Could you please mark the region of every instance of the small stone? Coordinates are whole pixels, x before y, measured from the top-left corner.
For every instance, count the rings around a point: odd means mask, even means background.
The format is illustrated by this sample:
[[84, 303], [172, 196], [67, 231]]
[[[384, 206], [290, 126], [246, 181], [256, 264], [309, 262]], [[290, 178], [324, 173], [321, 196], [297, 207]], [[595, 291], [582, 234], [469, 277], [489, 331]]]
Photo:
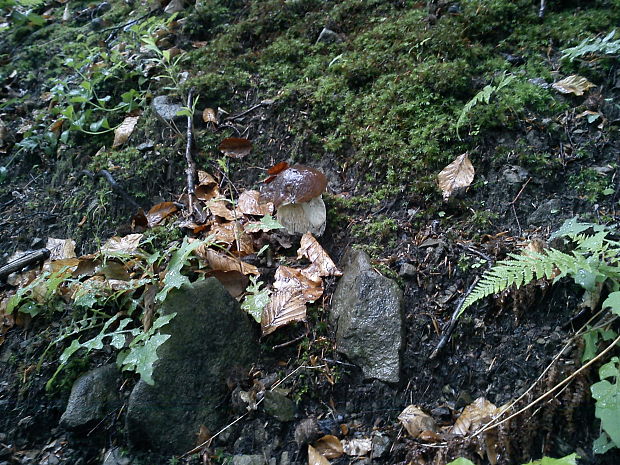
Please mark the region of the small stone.
[[267, 460], [261, 455], [235, 455], [232, 459], [233, 465], [265, 465]]
[[527, 170], [519, 166], [513, 165], [507, 167], [503, 170], [502, 175], [503, 179], [510, 184], [520, 184], [527, 180], [529, 174]]
[[417, 274], [417, 270], [415, 266], [413, 264], [409, 263], [403, 263], [400, 268], [399, 272], [399, 276], [408, 278], [413, 277]]
[[287, 451], [283, 451], [280, 457], [280, 464], [278, 465], [290, 465], [290, 460], [289, 455]]
[[292, 421], [294, 419], [296, 408], [295, 403], [285, 395], [277, 390], [274, 390], [265, 392], [263, 404], [265, 412], [282, 422]]
[[532, 225], [537, 226], [549, 223], [551, 218], [558, 212], [562, 211], [562, 203], [560, 199], [552, 199], [547, 201], [542, 204], [531, 214], [529, 216], [527, 220], [528, 224]]
[[325, 43], [331, 43], [338, 42], [342, 41], [341, 35], [327, 28], [323, 28], [323, 29], [319, 35], [316, 42], [317, 44], [322, 42]]
[[371, 458], [376, 459], [381, 457], [385, 455], [385, 453], [390, 449], [391, 442], [388, 436], [384, 435], [375, 435], [372, 440]]
[[154, 142], [151, 140], [147, 140], [146, 142], [139, 144], [136, 148], [137, 150], [142, 152], [150, 150], [154, 148]]
[[167, 96], [156, 96], [152, 102], [152, 107], [157, 117], [167, 124], [174, 122], [178, 125], [183, 123], [186, 119], [186, 117], [177, 115], [178, 112], [182, 110], [183, 106], [179, 103], [172, 102]]

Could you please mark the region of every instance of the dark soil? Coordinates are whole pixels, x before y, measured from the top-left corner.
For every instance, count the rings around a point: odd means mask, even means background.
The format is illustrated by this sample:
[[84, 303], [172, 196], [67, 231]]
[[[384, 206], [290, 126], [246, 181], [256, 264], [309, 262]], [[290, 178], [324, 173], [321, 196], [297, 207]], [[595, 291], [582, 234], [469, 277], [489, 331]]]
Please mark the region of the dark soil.
[[[208, 171], [221, 172], [216, 146], [223, 137], [242, 134], [253, 140], [254, 153], [246, 159], [229, 161], [230, 183], [238, 190], [257, 187], [268, 167], [280, 161], [302, 162], [322, 170], [328, 176], [328, 228], [321, 242], [336, 261], [353, 245], [369, 251], [377, 270], [397, 280], [405, 294], [406, 336], [400, 385], [364, 380], [360, 371], [336, 352], [326, 316], [335, 281], [329, 283], [324, 303], [311, 308], [308, 324], [290, 327], [263, 340], [263, 357], [254, 378], [282, 377], [304, 364], [324, 367], [300, 371], [286, 384], [299, 404], [297, 420], [280, 424], [260, 410], [250, 414], [219, 437], [208, 452], [216, 464], [234, 454], [288, 453], [292, 463], [305, 463], [308, 457], [293, 436], [300, 419], [318, 417], [323, 433], [342, 434], [340, 424], [347, 425], [349, 438], [385, 434], [391, 441], [388, 453], [363, 463], [444, 464], [461, 455], [482, 464], [473, 442], [454, 440], [442, 448], [410, 438], [396, 420], [408, 404], [420, 405], [442, 424], [451, 425], [465, 406], [481, 396], [500, 406], [528, 391], [517, 408], [538, 397], [581, 365], [582, 345], [575, 341], [538, 383], [537, 379], [583, 322], [575, 319], [583, 291], [567, 279], [553, 285], [543, 280], [471, 308], [462, 316], [446, 347], [434, 358], [430, 357], [463, 293], [487, 267], [536, 238], [543, 240], [565, 220], [578, 215], [588, 221], [618, 226], [620, 144], [618, 138], [620, 71], [616, 57], [560, 66], [560, 51], [586, 38], [608, 33], [620, 18], [618, 2], [550, 2], [544, 21], [537, 18], [535, 2], [427, 2], [440, 5], [429, 15], [423, 2], [344, 1], [340, 2], [209, 1], [203, 10], [193, 5], [181, 14], [187, 21], [172, 34], [171, 43], [194, 53], [181, 67], [191, 73], [190, 83], [204, 98], [199, 104], [238, 114], [269, 98], [275, 100], [217, 128], [197, 121], [197, 164]], [[53, 58], [43, 64], [40, 47], [49, 48], [50, 56], [71, 56], [71, 40], [83, 32], [89, 48], [104, 37], [78, 18], [70, 21], [62, 33], [58, 17], [40, 29], [24, 25], [0, 37], [0, 133], [4, 122], [8, 135], [0, 137], [0, 166], [8, 166], [8, 176], [0, 185], [0, 264], [17, 251], [43, 247], [47, 237], [75, 238], [79, 254], [91, 253], [109, 236], [128, 234], [134, 208], [103, 179], [84, 174], [108, 168], [124, 190], [145, 209], [163, 200], [177, 200], [184, 188], [184, 139], [154, 117], [148, 105], [127, 147], [98, 156], [97, 151], [112, 139], [78, 134], [48, 150], [46, 143], [19, 151], [18, 143], [30, 135], [41, 136], [56, 117], [34, 115], [52, 111], [40, 95], [59, 79], [76, 79]], [[127, 448], [121, 411], [86, 432], [71, 434], [57, 427], [73, 381], [88, 369], [115, 360], [112, 350], [74, 362], [51, 392], [44, 387], [56, 368], [60, 348], [50, 344], [74, 316], [68, 304], [52, 314], [13, 326], [0, 346], [0, 464], [99, 464], [110, 447]], [[620, 464], [617, 448], [601, 456], [592, 454], [592, 442], [600, 434], [588, 386], [598, 378], [595, 365], [550, 399], [500, 427], [500, 463], [518, 465], [543, 456], [561, 457], [577, 451], [583, 464]], [[453, 129], [459, 110], [503, 68], [526, 79], [583, 74], [598, 85], [587, 97], [565, 96], [531, 86], [477, 110], [459, 139]], [[435, 185], [435, 175], [458, 154], [469, 151], [477, 172], [473, 186], [445, 203]], [[411, 53], [426, 35], [432, 38], [416, 64], [423, 88], [434, 88], [430, 101], [413, 101], [417, 86], [407, 87]], [[129, 6], [113, 1], [111, 10], [103, 16], [108, 27], [129, 22]], [[314, 43], [324, 25], [343, 35], [345, 41], [323, 46]], [[131, 451], [138, 464], [176, 463], [170, 457]], [[417, 129], [418, 106], [434, 116], [425, 134]], [[524, 65], [507, 65], [499, 51], [523, 55]], [[349, 112], [352, 105], [365, 101], [368, 121]], [[130, 89], [138, 75], [121, 76], [119, 88]], [[601, 113], [595, 125], [580, 115], [587, 110]], [[397, 90], [382, 90], [381, 77], [393, 79]], [[165, 85], [151, 77], [150, 98]], [[127, 396], [136, 379], [127, 374], [123, 392]], [[416, 37], [406, 45], [397, 27]], [[351, 463], [356, 460], [344, 455], [332, 464]], [[304, 335], [301, 343], [273, 348]], [[367, 37], [368, 51], [355, 41]], [[398, 274], [408, 264], [415, 273]], [[327, 72], [330, 61], [340, 75]], [[419, 9], [419, 19], [404, 21]], [[149, 149], [134, 149], [148, 140]], [[191, 48], [198, 39], [209, 44]], [[179, 238], [178, 230], [162, 233]], [[54, 4], [57, 17], [64, 9]], [[417, 108], [399, 108], [409, 102]]]

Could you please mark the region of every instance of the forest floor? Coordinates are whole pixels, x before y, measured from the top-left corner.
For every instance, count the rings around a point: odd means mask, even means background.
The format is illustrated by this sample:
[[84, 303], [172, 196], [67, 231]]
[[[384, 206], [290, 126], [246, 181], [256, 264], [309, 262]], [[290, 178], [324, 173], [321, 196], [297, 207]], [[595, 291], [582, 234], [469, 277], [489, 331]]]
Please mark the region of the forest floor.
[[[541, 18], [538, 3], [530, 0], [463, 0], [459, 2], [278, 0], [203, 0], [166, 14], [163, 6], [116, 0], [104, 1], [0, 0], [0, 265], [10, 261], [16, 252], [44, 248], [49, 237], [75, 240], [78, 257], [96, 252], [107, 239], [136, 232], [136, 206], [146, 210], [167, 201], [184, 203], [186, 159], [183, 117], [170, 124], [157, 115], [153, 100], [163, 94], [184, 107], [190, 89], [198, 97], [194, 119], [195, 165], [220, 180], [223, 195], [232, 196], [246, 189], [259, 189], [268, 169], [280, 162], [309, 165], [326, 174], [327, 228], [320, 242], [337, 264], [349, 247], [362, 248], [371, 256], [375, 270], [397, 281], [404, 293], [406, 330], [401, 382], [395, 385], [367, 380], [335, 350], [333, 332], [327, 323], [330, 298], [338, 279], [328, 278], [324, 297], [309, 308], [307, 323], [290, 326], [262, 339], [264, 372], [292, 373], [301, 365], [322, 362], [331, 368], [296, 377], [290, 388], [302, 417], [336, 418], [357, 434], [385, 433], [391, 439], [390, 451], [375, 463], [444, 464], [460, 456], [485, 464], [472, 443], [433, 444], [407, 435], [396, 418], [408, 404], [418, 405], [449, 426], [463, 409], [481, 396], [500, 407], [529, 390], [517, 408], [543, 394], [582, 365], [583, 341], [573, 337], [588, 317], [579, 316], [584, 290], [570, 279], [544, 280], [467, 308], [443, 350], [431, 357], [453, 312], [476, 278], [494, 263], [538, 240], [543, 242], [569, 218], [617, 228], [619, 207], [620, 35], [608, 36], [620, 22], [620, 4], [615, 0], [549, 2]], [[70, 304], [29, 317], [6, 313], [8, 299], [21, 285], [15, 280], [0, 289], [0, 314], [4, 319], [0, 339], [0, 463], [51, 463], [51, 454], [69, 463], [101, 463], [102, 450], [114, 445], [125, 447], [122, 427], [112, 421], [88, 437], [74, 437], [57, 426], [73, 382], [81, 373], [114, 358], [111, 352], [77, 358], [50, 389], [45, 388], [68, 341], [52, 345], [74, 316]], [[543, 456], [562, 457], [577, 452], [583, 464], [619, 464], [618, 448], [598, 456], [591, 447], [601, 432], [589, 386], [598, 380], [598, 367], [610, 357], [580, 372], [567, 387], [503, 426], [499, 462], [518, 465]], [[437, 173], [465, 152], [476, 170], [473, 182], [446, 200], [437, 184]], [[171, 219], [143, 232], [154, 253], [195, 232]], [[217, 147], [227, 137], [248, 138], [252, 152], [243, 158], [226, 158]], [[113, 146], [114, 129], [128, 117], [140, 116], [128, 139]], [[306, 463], [293, 444], [294, 426], [280, 426], [273, 434], [283, 437], [297, 463]], [[220, 442], [208, 453], [217, 464], [235, 453], [232, 443]], [[551, 85], [574, 74], [586, 78], [565, 93]], [[572, 57], [565, 52], [588, 39], [600, 47]], [[150, 458], [143, 463], [168, 463], [169, 458]], [[568, 343], [552, 370], [543, 372]], [[354, 459], [345, 455], [331, 463], [348, 463]], [[101, 172], [107, 169], [118, 188]]]

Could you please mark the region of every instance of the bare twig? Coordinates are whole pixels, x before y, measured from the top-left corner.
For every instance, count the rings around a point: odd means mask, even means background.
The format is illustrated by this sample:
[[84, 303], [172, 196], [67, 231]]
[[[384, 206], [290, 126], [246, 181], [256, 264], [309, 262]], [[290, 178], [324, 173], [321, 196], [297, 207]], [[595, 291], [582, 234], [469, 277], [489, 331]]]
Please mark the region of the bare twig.
[[86, 175], [94, 179], [98, 177], [103, 177], [110, 185], [114, 191], [122, 197], [129, 204], [135, 209], [137, 210], [142, 207], [119, 185], [112, 175], [108, 170], [102, 169], [98, 173], [94, 174], [88, 170], [82, 170], [81, 173]]
[[240, 113], [236, 115], [230, 116], [225, 118], [225, 121], [229, 121], [238, 119], [255, 110], [263, 106], [265, 106], [273, 104], [273, 100], [264, 100], [259, 103]]
[[26, 254], [19, 258], [8, 263], [0, 268], [0, 279], [4, 279], [12, 273], [19, 271], [27, 266], [46, 260], [50, 255], [50, 250], [46, 248], [42, 248]]
[[[186, 173], [187, 179], [188, 201], [188, 208], [190, 217], [193, 213], [193, 203], [195, 195], [195, 190], [196, 168], [192, 155], [193, 137], [193, 119], [190, 111], [187, 117], [187, 136], [185, 157], [187, 164]], [[194, 88], [189, 90], [187, 101], [187, 108], [190, 109], [192, 108]]]

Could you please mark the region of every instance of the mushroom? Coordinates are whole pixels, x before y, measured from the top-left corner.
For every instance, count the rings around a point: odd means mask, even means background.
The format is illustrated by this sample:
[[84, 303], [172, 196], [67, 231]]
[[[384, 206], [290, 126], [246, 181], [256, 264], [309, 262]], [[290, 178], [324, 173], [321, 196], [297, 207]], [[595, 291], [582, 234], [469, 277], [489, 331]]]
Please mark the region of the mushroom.
[[261, 191], [261, 200], [272, 202], [277, 210], [276, 217], [277, 221], [281, 223], [290, 234], [304, 234], [309, 231], [316, 237], [321, 236], [325, 230], [326, 220], [326, 208], [321, 196], [327, 185], [327, 179], [323, 173], [315, 169], [301, 165], [293, 165], [277, 174]]

